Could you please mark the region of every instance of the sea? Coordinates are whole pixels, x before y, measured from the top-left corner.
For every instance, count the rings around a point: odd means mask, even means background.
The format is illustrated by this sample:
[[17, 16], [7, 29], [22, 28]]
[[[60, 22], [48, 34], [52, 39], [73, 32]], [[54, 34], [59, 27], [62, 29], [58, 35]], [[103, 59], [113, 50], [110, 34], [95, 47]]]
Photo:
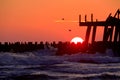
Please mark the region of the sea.
[[116, 57], [113, 55], [113, 51], [111, 49], [107, 49], [105, 53], [101, 53], [97, 52], [95, 54], [89, 53], [80, 53], [82, 52], [71, 54], [73, 55], [67, 55], [67, 54], [60, 56], [58, 56], [55, 54], [57, 50], [57, 48], [53, 48], [51, 47], [50, 49], [38, 50], [30, 52], [19, 53], [7, 52], [0, 52], [0, 80], [120, 80], [120, 57]]

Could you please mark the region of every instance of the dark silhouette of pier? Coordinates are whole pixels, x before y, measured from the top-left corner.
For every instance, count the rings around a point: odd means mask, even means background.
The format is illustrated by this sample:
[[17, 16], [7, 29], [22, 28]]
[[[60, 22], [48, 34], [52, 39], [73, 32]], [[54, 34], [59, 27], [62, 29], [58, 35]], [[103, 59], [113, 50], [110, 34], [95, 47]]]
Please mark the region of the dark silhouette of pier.
[[[85, 38], [85, 42], [88, 43], [90, 34], [91, 30], [92, 32], [92, 28], [93, 26], [92, 40], [92, 44], [95, 40], [96, 32], [97, 27], [101, 26], [104, 27], [103, 41], [112, 41], [113, 34], [114, 34], [114, 38], [113, 42], [120, 42], [120, 15], [119, 17], [120, 13], [120, 10], [118, 9], [113, 17], [112, 15], [111, 17], [111, 12], [109, 15], [106, 20], [107, 21], [97, 21], [99, 20], [94, 21], [93, 18], [93, 14], [91, 14], [91, 21], [87, 21], [87, 15], [85, 15], [85, 21], [83, 22], [81, 22], [81, 15], [79, 15], [79, 25], [82, 26], [87, 26], [87, 29]], [[113, 33], [114, 28], [115, 30]]]
[[[92, 31], [92, 38], [91, 42], [92, 40], [91, 44], [92, 43], [90, 47], [90, 48], [94, 48], [90, 51], [98, 50], [96, 51], [104, 51], [104, 49], [109, 48], [111, 48], [115, 51], [117, 51], [117, 53], [120, 53], [120, 10], [118, 9], [113, 17], [111, 14], [111, 12], [105, 21], [97, 21], [99, 20], [94, 21], [93, 18], [93, 14], [91, 14], [91, 21], [87, 21], [87, 15], [85, 15], [85, 20], [83, 23], [81, 20], [81, 15], [79, 15], [79, 25], [82, 26], [87, 26], [86, 34], [85, 39], [85, 45], [87, 46], [89, 43], [90, 34]], [[97, 28], [98, 27], [104, 27], [103, 40], [98, 42], [95, 41], [96, 34]], [[111, 39], [115, 38], [114, 39], [114, 40]]]

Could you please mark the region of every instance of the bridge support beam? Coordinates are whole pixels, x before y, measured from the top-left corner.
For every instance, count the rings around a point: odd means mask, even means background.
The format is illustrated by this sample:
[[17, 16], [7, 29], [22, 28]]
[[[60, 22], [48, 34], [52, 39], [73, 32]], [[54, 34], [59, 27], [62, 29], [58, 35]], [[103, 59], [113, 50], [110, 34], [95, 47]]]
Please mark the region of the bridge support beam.
[[116, 26], [115, 29], [114, 42], [120, 42], [120, 30], [119, 26]]
[[87, 29], [85, 39], [86, 44], [88, 44], [89, 38], [90, 36], [91, 26], [88, 26]]
[[104, 30], [103, 41], [108, 41], [112, 42], [113, 32], [114, 26], [108, 26], [110, 27], [106, 26], [105, 25]]
[[94, 26], [93, 28], [93, 32], [92, 35], [93, 33], [92, 38], [92, 43], [94, 43], [95, 39], [97, 26]]

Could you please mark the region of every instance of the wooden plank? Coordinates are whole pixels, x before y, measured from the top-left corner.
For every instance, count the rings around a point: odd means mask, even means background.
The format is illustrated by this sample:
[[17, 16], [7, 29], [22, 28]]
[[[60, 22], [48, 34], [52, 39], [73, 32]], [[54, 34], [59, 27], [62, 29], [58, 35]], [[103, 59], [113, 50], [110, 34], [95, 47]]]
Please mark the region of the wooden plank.
[[103, 21], [99, 22], [80, 22], [80, 26], [105, 26], [105, 22]]
[[92, 22], [86, 21], [88, 22], [79, 22], [79, 25], [82, 26], [99, 26], [103, 27], [108, 26], [113, 26], [120, 25], [120, 19], [116, 19], [115, 17], [114, 21], [112, 18], [112, 21], [109, 21], [105, 22], [107, 21], [102, 21]]

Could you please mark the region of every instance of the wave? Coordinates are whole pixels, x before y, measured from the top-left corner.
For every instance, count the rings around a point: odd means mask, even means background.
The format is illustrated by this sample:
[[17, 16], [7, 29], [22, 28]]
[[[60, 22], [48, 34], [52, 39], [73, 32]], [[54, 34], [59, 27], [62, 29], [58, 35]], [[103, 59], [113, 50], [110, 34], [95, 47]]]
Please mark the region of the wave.
[[78, 53], [70, 55], [56, 56], [55, 54], [56, 50], [50, 50], [44, 49], [46, 50], [40, 50], [32, 52], [19, 53], [1, 52], [0, 53], [0, 79], [5, 79], [10, 80], [8, 79], [15, 80], [35, 80], [39, 79], [46, 80], [95, 80], [97, 79], [102, 80], [106, 80], [106, 79], [110, 80], [114, 79], [115, 80], [120, 79], [120, 57], [114, 57], [111, 50], [107, 50], [106, 53], [98, 53], [94, 54], [82, 53]]
[[91, 54], [87, 53], [78, 53], [70, 55], [57, 56], [55, 55], [55, 51], [49, 50], [42, 50], [33, 52], [17, 53], [13, 53], [5, 52], [6, 53], [1, 52], [0, 55], [0, 65], [13, 65], [11, 64], [16, 65], [29, 65], [33, 64], [31, 65], [44, 64], [54, 64], [61, 63], [65, 61], [76, 62], [91, 63], [119, 63], [120, 61], [120, 57], [115, 57], [111, 56], [111, 52], [108, 52], [104, 54], [102, 53]]
[[0, 79], [15, 80], [119, 80], [120, 78], [120, 76], [118, 75], [108, 73], [98, 74], [90, 74], [81, 76], [83, 75], [81, 74], [75, 74], [69, 75], [68, 73], [68, 75], [54, 76], [53, 76], [46, 74], [40, 73], [42, 74], [36, 74], [32, 75], [34, 74], [30, 75], [26, 75], [16, 76], [12, 76], [4, 78], [0, 78]]

